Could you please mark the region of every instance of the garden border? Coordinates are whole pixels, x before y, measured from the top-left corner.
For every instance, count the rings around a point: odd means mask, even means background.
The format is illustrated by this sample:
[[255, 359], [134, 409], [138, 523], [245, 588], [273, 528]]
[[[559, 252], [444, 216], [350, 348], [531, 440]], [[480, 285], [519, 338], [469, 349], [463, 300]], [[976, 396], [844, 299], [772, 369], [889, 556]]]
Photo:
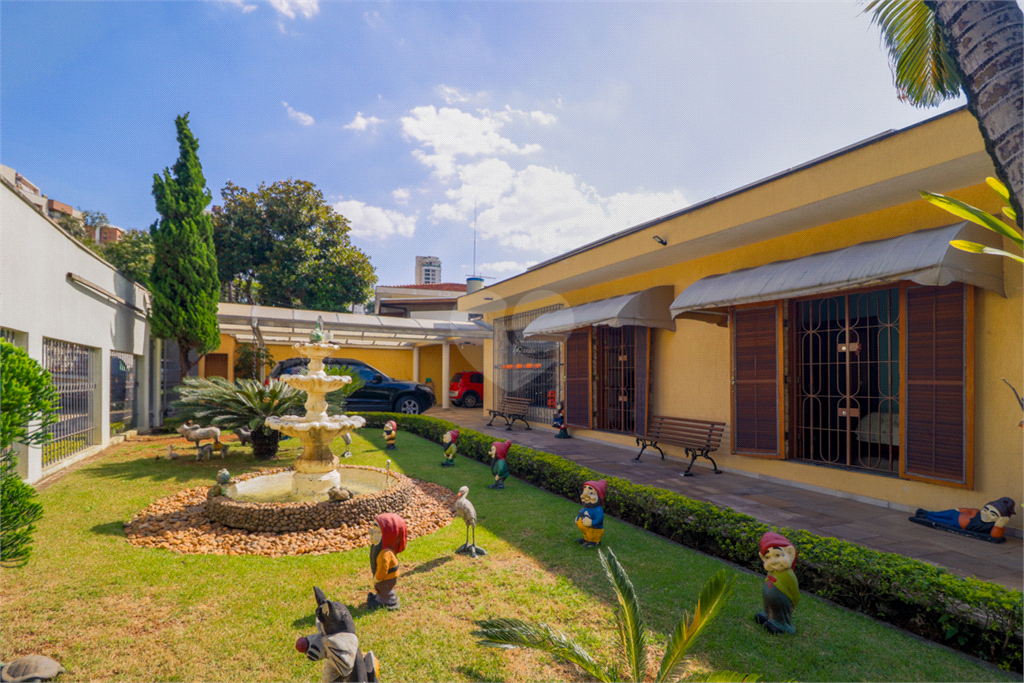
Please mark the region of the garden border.
[[[835, 603], [1018, 673], [1024, 672], [1022, 665], [1024, 610], [1024, 596], [1021, 592], [973, 578], [963, 578], [913, 558], [877, 551], [843, 540], [818, 536], [805, 530], [771, 526], [731, 509], [689, 499], [681, 494], [602, 474], [556, 455], [514, 444], [506, 459], [511, 474], [558, 495], [576, 500], [584, 481], [605, 478], [608, 483], [605, 513], [697, 550], [753, 570], [761, 569], [757, 542], [766, 531], [776, 530], [786, 535], [800, 550], [800, 588]], [[459, 453], [480, 462], [488, 463], [490, 444], [502, 440], [435, 417], [389, 413], [365, 413], [366, 427], [380, 427], [388, 420], [395, 420], [401, 429], [438, 443], [447, 430], [460, 429]]]

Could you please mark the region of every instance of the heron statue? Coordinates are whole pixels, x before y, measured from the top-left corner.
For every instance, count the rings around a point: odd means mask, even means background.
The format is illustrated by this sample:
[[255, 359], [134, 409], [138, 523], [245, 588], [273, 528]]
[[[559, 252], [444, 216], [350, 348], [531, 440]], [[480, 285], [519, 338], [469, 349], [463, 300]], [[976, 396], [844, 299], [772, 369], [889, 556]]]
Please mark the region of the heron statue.
[[[456, 499], [454, 508], [456, 512], [462, 519], [466, 526], [466, 542], [454, 551], [459, 554], [468, 554], [474, 558], [480, 555], [486, 555], [487, 551], [475, 545], [475, 529], [477, 521], [477, 517], [475, 509], [473, 505], [468, 499], [469, 486], [462, 486], [459, 490]], [[472, 543], [470, 543], [470, 528], [472, 528]]]

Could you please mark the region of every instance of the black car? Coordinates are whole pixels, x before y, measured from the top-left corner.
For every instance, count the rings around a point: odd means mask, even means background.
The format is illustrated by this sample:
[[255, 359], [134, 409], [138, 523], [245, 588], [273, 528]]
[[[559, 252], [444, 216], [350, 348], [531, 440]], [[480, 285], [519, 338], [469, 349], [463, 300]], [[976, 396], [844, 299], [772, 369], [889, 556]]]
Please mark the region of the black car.
[[[429, 386], [415, 382], [391, 379], [383, 373], [362, 361], [354, 359], [336, 358], [325, 358], [324, 363], [327, 368], [345, 366], [351, 367], [364, 381], [364, 386], [355, 392], [347, 399], [345, 410], [350, 412], [367, 411], [389, 411], [410, 414], [420, 414], [436, 404], [435, 394]], [[273, 379], [279, 379], [282, 375], [299, 374], [308, 366], [310, 358], [292, 358], [278, 362], [269, 375]]]

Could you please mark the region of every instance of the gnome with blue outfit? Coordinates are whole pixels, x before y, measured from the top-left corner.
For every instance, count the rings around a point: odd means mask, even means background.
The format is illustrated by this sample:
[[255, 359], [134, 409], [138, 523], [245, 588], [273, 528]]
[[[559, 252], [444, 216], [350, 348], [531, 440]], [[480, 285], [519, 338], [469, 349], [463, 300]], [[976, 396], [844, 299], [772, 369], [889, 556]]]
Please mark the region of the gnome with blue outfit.
[[607, 481], [603, 479], [598, 481], [585, 481], [580, 498], [583, 506], [576, 518], [576, 524], [584, 536], [576, 541], [586, 548], [592, 548], [601, 544], [604, 532], [604, 516], [603, 505], [607, 490]]

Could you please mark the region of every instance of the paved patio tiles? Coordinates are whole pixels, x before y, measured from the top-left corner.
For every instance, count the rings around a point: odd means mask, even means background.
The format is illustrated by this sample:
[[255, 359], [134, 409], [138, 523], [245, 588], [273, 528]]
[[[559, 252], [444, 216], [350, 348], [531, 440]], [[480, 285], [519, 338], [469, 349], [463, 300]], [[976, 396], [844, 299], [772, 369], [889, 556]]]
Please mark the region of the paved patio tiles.
[[529, 432], [518, 426], [511, 432], [498, 423], [488, 428], [479, 411], [463, 409], [442, 410], [434, 407], [427, 414], [518, 444], [555, 454], [608, 475], [674, 491], [693, 499], [709, 502], [750, 515], [765, 523], [807, 530], [818, 535], [843, 539], [885, 552], [893, 552], [945, 567], [957, 575], [972, 576], [1020, 590], [1024, 587], [1024, 541], [1009, 536], [1006, 543], [998, 545], [913, 524], [908, 521], [909, 513], [798, 488], [781, 483], [730, 473], [715, 475], [710, 469], [694, 466], [692, 477], [681, 477], [690, 461], [669, 457], [663, 462], [657, 452], [645, 451], [643, 461], [634, 461], [638, 449], [584, 439], [559, 440], [554, 438], [555, 431], [544, 425], [535, 425]]

